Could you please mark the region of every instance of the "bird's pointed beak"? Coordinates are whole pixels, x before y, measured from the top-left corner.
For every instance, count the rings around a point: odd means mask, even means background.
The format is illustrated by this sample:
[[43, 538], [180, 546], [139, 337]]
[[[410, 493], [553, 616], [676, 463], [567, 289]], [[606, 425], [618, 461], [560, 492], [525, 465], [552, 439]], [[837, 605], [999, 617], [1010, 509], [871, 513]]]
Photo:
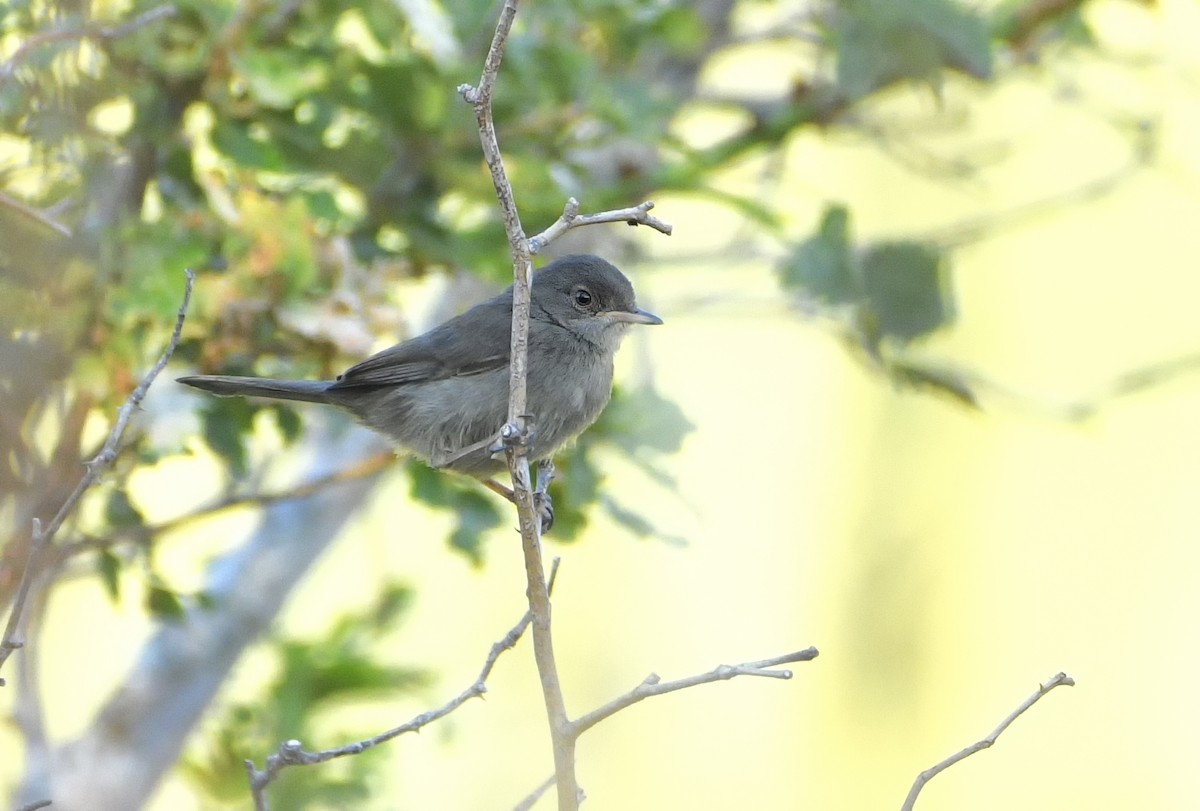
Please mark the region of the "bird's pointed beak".
[[603, 314], [611, 320], [617, 322], [633, 324], [654, 325], [659, 325], [663, 324], [663, 320], [657, 316], [644, 310], [636, 308], [632, 310], [613, 310]]

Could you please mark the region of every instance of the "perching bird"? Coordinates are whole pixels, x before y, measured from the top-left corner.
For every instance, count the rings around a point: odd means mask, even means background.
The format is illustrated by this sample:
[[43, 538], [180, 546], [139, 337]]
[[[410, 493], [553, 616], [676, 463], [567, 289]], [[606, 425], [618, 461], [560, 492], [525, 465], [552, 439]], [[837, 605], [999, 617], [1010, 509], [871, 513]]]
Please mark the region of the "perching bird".
[[[507, 419], [512, 298], [512, 288], [423, 334], [381, 351], [345, 371], [333, 381], [305, 381], [217, 375], [180, 377], [179, 382], [222, 396], [243, 395], [331, 404], [352, 413], [357, 419], [433, 465], [484, 480], [506, 469], [504, 454], [493, 449], [499, 430]], [[630, 324], [660, 325], [662, 319], [637, 307], [631, 283], [615, 266], [596, 256], [576, 255], [559, 258], [533, 274], [528, 352], [527, 401], [534, 428], [528, 457], [535, 462], [547, 459], [594, 422], [611, 397], [614, 355]]]

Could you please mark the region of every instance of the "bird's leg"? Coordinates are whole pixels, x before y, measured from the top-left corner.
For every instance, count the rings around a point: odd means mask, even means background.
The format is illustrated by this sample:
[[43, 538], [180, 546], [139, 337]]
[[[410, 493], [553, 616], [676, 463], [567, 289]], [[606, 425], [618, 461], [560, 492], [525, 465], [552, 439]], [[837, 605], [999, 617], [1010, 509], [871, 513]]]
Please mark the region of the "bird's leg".
[[[537, 486], [534, 491], [534, 506], [541, 520], [541, 531], [547, 534], [551, 529], [554, 522], [554, 513], [552, 501], [548, 491], [548, 486], [554, 475], [554, 467], [552, 462], [546, 460], [538, 464]], [[487, 488], [500, 495], [513, 504], [516, 503], [515, 494], [511, 489], [493, 479], [485, 479], [481, 481]]]
[[510, 502], [514, 504], [516, 503], [514, 492], [509, 488], [493, 479], [483, 479], [482, 482], [487, 488], [498, 494]]
[[[505, 423], [487, 449], [489, 453], [495, 454], [519, 448], [528, 454], [536, 438], [536, 428], [530, 415], [522, 415], [514, 422]], [[541, 532], [549, 532], [553, 525], [554, 515], [552, 503], [546, 489], [553, 476], [553, 465], [549, 462], [539, 462], [538, 467], [538, 484], [534, 491], [534, 505], [541, 522]], [[484, 480], [485, 486], [504, 497], [512, 503], [516, 503], [513, 491], [492, 479]]]
[[494, 437], [490, 437], [467, 446], [458, 450], [439, 455], [430, 460], [432, 466], [437, 469], [448, 467], [460, 460], [481, 450], [486, 450], [490, 455], [492, 446], [498, 440]]
[[549, 486], [555, 476], [555, 467], [552, 460], [546, 459], [538, 463], [537, 483], [534, 493], [534, 504], [542, 520], [542, 532], [549, 532], [554, 522], [554, 510], [552, 500], [549, 491]]

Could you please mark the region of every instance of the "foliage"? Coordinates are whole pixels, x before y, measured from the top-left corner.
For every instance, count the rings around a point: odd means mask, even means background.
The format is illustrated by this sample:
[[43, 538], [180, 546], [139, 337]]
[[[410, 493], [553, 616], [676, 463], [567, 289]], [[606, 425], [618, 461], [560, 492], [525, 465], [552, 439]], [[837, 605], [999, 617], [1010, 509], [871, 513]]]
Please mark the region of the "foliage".
[[[30, 518], [51, 514], [78, 477], [78, 462], [94, 442], [89, 422], [114, 412], [168, 336], [185, 266], [202, 271], [177, 361], [206, 373], [250, 373], [295, 377], [331, 376], [381, 337], [396, 337], [398, 282], [445, 271], [468, 271], [499, 285], [509, 272], [505, 240], [471, 118], [453, 88], [475, 78], [495, 20], [492, 0], [419, 4], [427, 13], [411, 16], [405, 3], [178, 1], [173, 14], [123, 26], [155, 6], [138, 0], [116, 21], [111, 3], [12, 3], [0, 9], [0, 40], [8, 50], [0, 72], [0, 190], [0, 294], [0, 509], [14, 527], [0, 558], [0, 606], [10, 601], [28, 545]], [[848, 209], [832, 203], [812, 236], [789, 234], [769, 206], [720, 191], [714, 178], [746, 157], [779, 150], [800, 130], [833, 126], [854, 108], [893, 88], [938, 89], [951, 71], [994, 82], [1002, 48], [1026, 49], [1041, 31], [1086, 45], [1079, 3], [1004, 3], [993, 13], [953, 0], [836, 0], [806, 28], [835, 69], [797, 78], [789, 94], [765, 104], [735, 99], [746, 126], [699, 149], [674, 141], [669, 126], [707, 59], [728, 40], [731, 4], [573, 0], [523, 16], [509, 46], [495, 107], [508, 167], [528, 229], [551, 223], [570, 194], [591, 210], [630, 205], [654, 190], [712, 196], [757, 230], [786, 244], [779, 270], [782, 288], [807, 307], [846, 317], [851, 347], [896, 383], [934, 388], [973, 404], [967, 382], [884, 358], [888, 346], [915, 343], [951, 321], [955, 311], [948, 258], [940, 245], [916, 240], [855, 244]], [[415, 673], [378, 669], [363, 651], [384, 622], [362, 628], [343, 623], [318, 643], [276, 642], [281, 676], [267, 702], [231, 709], [207, 754], [188, 761], [192, 777], [217, 797], [244, 755], [260, 754], [307, 728], [309, 710], [380, 686], [416, 684]], [[596, 507], [639, 536], [653, 534], [651, 522], [604, 497], [600, 458], [618, 450], [663, 487], [671, 487], [655, 460], [676, 450], [691, 426], [670, 399], [647, 390], [620, 392], [597, 426], [564, 454], [554, 491], [559, 538], [576, 539]], [[142, 562], [151, 613], [175, 620], [205, 595], [178, 596], [155, 567], [145, 517], [125, 486], [135, 472], [187, 447], [157, 445], [144, 436], [123, 456], [74, 529], [76, 540], [136, 539], [131, 555], [98, 542], [96, 573], [115, 598], [123, 567]], [[288, 443], [304, 441], [305, 417], [288, 406], [210, 399], [198, 406], [199, 437], [226, 465], [231, 491], [252, 473], [248, 440], [268, 416]], [[505, 522], [493, 498], [466, 484], [414, 465], [408, 469], [413, 496], [456, 515], [449, 543], [479, 563], [482, 535]], [[331, 805], [353, 802], [361, 766], [357, 758], [343, 787], [326, 798]]]
[[[321, 722], [343, 707], [365, 702], [374, 702], [427, 685], [430, 676], [420, 669], [381, 663], [378, 658], [387, 634], [396, 628], [412, 598], [409, 588], [393, 584], [363, 611], [341, 617], [326, 634], [316, 639], [276, 638], [266, 644], [276, 661], [277, 673], [256, 700], [239, 699], [227, 706], [186, 758], [182, 766], [210, 802], [242, 807], [245, 797], [245, 759], [260, 760], [285, 740], [298, 739], [304, 742], [330, 741], [329, 746], [371, 736], [380, 730], [348, 727], [345, 723]], [[375, 765], [372, 758], [343, 758], [335, 768], [290, 770], [272, 790], [272, 800], [282, 808], [344, 808], [368, 797], [367, 777]]]

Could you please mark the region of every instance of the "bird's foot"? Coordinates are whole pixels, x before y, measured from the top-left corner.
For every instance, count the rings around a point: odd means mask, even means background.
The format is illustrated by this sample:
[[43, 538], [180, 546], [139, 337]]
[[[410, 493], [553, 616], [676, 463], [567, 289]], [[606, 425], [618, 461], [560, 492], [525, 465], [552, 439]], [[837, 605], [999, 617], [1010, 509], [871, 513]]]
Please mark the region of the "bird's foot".
[[524, 447], [527, 451], [534, 443], [537, 431], [530, 415], [522, 415], [514, 422], [506, 422], [501, 428], [489, 447], [488, 451], [493, 454]]
[[538, 463], [537, 480], [537, 485], [534, 492], [534, 506], [542, 520], [542, 533], [550, 532], [554, 522], [554, 511], [552, 499], [549, 492], [549, 486], [555, 476], [555, 467], [552, 460], [547, 459]]
[[[548, 487], [554, 476], [554, 467], [552, 462], [544, 461], [538, 464], [537, 486], [533, 493], [535, 511], [541, 522], [541, 533], [548, 533], [554, 524], [554, 511], [552, 499], [548, 491]], [[481, 480], [485, 486], [503, 497], [511, 503], [516, 504], [516, 498], [513, 490], [493, 479]]]
[[534, 492], [534, 506], [541, 522], [541, 532], [544, 534], [550, 532], [553, 526], [554, 520], [554, 510], [551, 495], [547, 492]]

